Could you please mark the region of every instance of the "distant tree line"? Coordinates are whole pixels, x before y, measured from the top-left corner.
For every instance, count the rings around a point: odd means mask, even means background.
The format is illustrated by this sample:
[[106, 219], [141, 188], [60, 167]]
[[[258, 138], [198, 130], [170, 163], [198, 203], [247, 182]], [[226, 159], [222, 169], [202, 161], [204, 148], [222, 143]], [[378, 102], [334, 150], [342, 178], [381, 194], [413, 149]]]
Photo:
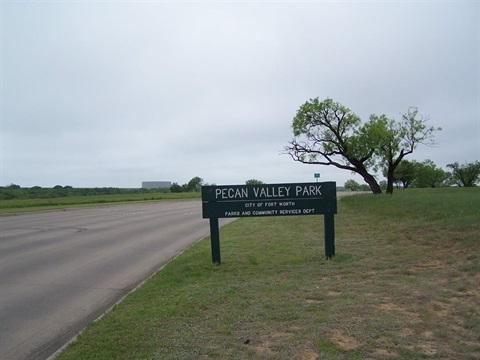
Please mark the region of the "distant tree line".
[[[439, 168], [431, 159], [420, 162], [403, 159], [396, 167], [393, 173], [392, 180], [396, 187], [405, 189], [410, 187], [423, 188], [435, 188], [455, 185], [465, 187], [477, 186], [480, 181], [480, 161], [461, 164], [457, 162], [446, 165], [450, 171]], [[103, 195], [169, 192], [175, 193], [186, 192], [200, 192], [202, 186], [207, 185], [202, 178], [196, 176], [182, 186], [174, 182], [170, 188], [147, 189], [143, 188], [119, 188], [115, 187], [77, 188], [68, 185], [64, 186], [57, 185], [52, 188], [43, 188], [39, 186], [24, 188], [16, 184], [0, 187], [0, 200], [27, 199], [39, 199], [75, 196], [86, 196]], [[371, 189], [371, 185], [359, 183], [352, 178], [343, 183], [346, 190], [359, 191], [367, 191]], [[248, 179], [246, 185], [262, 185], [262, 181], [254, 179]], [[386, 190], [388, 185], [386, 180], [381, 180], [378, 185], [382, 190]], [[387, 176], [388, 169], [384, 167], [383, 174]]]
[[[25, 188], [15, 184], [11, 184], [0, 188], [0, 200], [27, 199], [39, 199], [54, 198], [74, 196], [86, 196], [103, 195], [126, 194], [151, 193], [164, 193], [169, 192], [173, 193], [190, 192], [200, 192], [202, 186], [207, 185], [202, 178], [196, 176], [182, 186], [175, 182], [168, 188], [156, 188], [152, 189], [138, 188], [99, 187], [93, 188], [77, 188], [67, 185], [68, 186], [57, 185], [51, 188], [47, 188], [36, 186], [29, 188]], [[249, 180], [253, 182], [258, 180]]]
[[[192, 178], [189, 182], [182, 185], [180, 185], [177, 183], [173, 183], [171, 187], [170, 186], [170, 191], [173, 193], [188, 192], [197, 192], [201, 191], [202, 186], [214, 185], [216, 184], [211, 184], [205, 183], [203, 179], [197, 176], [197, 177]], [[263, 184], [263, 182], [259, 180], [255, 179], [248, 179], [250, 180], [246, 180], [246, 185], [259, 185]]]
[[57, 185], [52, 188], [48, 188], [37, 186], [29, 188], [24, 188], [16, 184], [11, 184], [4, 187], [0, 187], [0, 200], [27, 199], [39, 199], [54, 198], [74, 196], [87, 196], [102, 195], [125, 194], [149, 193], [168, 192], [171, 190], [162, 188], [156, 189], [132, 188], [101, 187], [91, 188], [75, 188], [69, 185], [65, 186]]
[[[460, 164], [457, 162], [446, 165], [450, 171], [440, 168], [431, 160], [426, 160], [422, 162], [410, 161], [403, 159], [398, 165], [393, 173], [393, 182], [397, 189], [400, 188], [406, 189], [410, 187], [421, 188], [436, 188], [450, 186], [472, 187], [477, 186], [480, 181], [480, 161], [469, 163]], [[345, 189], [355, 191], [361, 190], [367, 191], [371, 188], [366, 184], [360, 184], [352, 179], [348, 179], [344, 185]], [[386, 181], [381, 181], [380, 185], [382, 189], [386, 189]], [[382, 175], [386, 176], [386, 170], [385, 168]]]

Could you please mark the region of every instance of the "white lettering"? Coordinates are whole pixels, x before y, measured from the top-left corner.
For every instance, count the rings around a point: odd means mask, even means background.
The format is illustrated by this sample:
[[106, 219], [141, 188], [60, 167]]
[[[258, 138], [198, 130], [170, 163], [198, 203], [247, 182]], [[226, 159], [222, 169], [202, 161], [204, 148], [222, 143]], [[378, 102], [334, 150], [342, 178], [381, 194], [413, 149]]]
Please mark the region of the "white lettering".
[[240, 212], [238, 211], [234, 211], [230, 212], [226, 211], [225, 213], [225, 217], [235, 217], [240, 216]]
[[228, 189], [222, 189], [221, 194], [221, 198], [223, 199], [227, 198], [227, 193]]
[[277, 202], [266, 202], [265, 205], [267, 207], [273, 207], [277, 205]]
[[321, 189], [321, 185], [316, 185], [302, 186], [298, 185], [295, 190], [296, 196], [309, 197], [322, 196]]
[[248, 189], [246, 188], [227, 188], [219, 189], [217, 188], [215, 192], [216, 198], [217, 199], [238, 199], [247, 198], [248, 196]]
[[288, 197], [290, 192], [290, 187], [282, 186], [272, 186], [270, 187], [253, 188], [254, 196], [257, 198], [273, 198]]
[[278, 213], [278, 210], [266, 210], [264, 211], [254, 211], [251, 213], [255, 216], [275, 215]]
[[296, 196], [298, 197], [302, 190], [302, 186], [296, 186]]
[[301, 214], [301, 210], [299, 209], [290, 209], [292, 210], [288, 209], [290, 210], [281, 210], [278, 212], [282, 215], [288, 215], [297, 214]]
[[318, 186], [313, 185], [311, 186], [310, 187], [310, 196], [320, 196], [322, 195], [320, 189], [321, 185], [316, 185]]

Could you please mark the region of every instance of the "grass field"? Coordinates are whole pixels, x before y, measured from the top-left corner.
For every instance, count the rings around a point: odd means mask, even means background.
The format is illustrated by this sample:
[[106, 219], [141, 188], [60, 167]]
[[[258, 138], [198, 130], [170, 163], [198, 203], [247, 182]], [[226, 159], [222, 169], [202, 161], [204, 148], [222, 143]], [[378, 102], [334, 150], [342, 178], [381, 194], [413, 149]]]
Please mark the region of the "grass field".
[[200, 241], [169, 264], [98, 321], [91, 325], [57, 359], [404, 359], [480, 359], [480, 188], [439, 189], [396, 191], [393, 196], [360, 195], [340, 198], [336, 226], [336, 257], [330, 261], [324, 260], [323, 239], [323, 220], [322, 216], [244, 218], [223, 227], [220, 232], [222, 266], [212, 265], [209, 238]]
[[67, 207], [84, 206], [101, 205], [115, 203], [122, 203], [144, 201], [180, 200], [189, 199], [200, 199], [202, 193], [198, 192], [172, 193], [164, 193], [159, 192], [155, 193], [123, 194], [102, 195], [80, 196], [72, 196], [41, 199], [24, 199], [2, 200], [0, 203], [0, 213], [24, 212], [42, 210], [57, 209]]

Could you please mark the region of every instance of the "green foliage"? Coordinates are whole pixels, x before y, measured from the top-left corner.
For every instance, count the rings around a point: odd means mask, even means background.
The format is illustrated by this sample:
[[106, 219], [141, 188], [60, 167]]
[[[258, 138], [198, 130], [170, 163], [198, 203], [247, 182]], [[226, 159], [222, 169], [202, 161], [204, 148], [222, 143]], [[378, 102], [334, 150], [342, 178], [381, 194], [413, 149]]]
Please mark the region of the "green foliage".
[[311, 99], [301, 106], [294, 117], [292, 126], [295, 137], [306, 137], [306, 142], [301, 143], [305, 146], [302, 154], [307, 156], [305, 160], [312, 164], [318, 161], [317, 155], [325, 156], [332, 156], [339, 153], [347, 157], [362, 157], [369, 154], [370, 150], [368, 141], [360, 141], [359, 137], [361, 121], [359, 117], [346, 107], [328, 98], [321, 102], [317, 98]]
[[173, 183], [170, 188], [171, 193], [190, 192], [200, 192], [201, 190], [202, 185], [205, 185], [203, 179], [199, 177], [194, 177], [187, 183], [180, 186], [178, 183]]
[[197, 177], [192, 178], [185, 186], [183, 190], [186, 192], [198, 192], [201, 190], [201, 186], [204, 184], [203, 179], [197, 176]]
[[403, 158], [413, 152], [419, 144], [434, 145], [434, 133], [442, 128], [427, 127], [428, 117], [419, 116], [417, 107], [411, 107], [402, 117], [400, 121], [389, 119], [384, 115], [378, 116], [373, 114], [370, 118], [370, 126], [376, 129], [375, 133], [375, 137], [378, 141], [376, 152], [379, 167], [384, 167], [387, 180], [386, 193], [393, 193], [393, 185], [395, 181], [395, 170], [400, 165]]
[[427, 126], [428, 118], [418, 115], [418, 108], [410, 107], [399, 122], [384, 115], [379, 116], [372, 114], [368, 122], [362, 125], [360, 118], [349, 109], [331, 99], [327, 99], [321, 102], [316, 98], [310, 100], [301, 106], [293, 120], [292, 128], [295, 137], [283, 151], [288, 154], [296, 161], [308, 164], [331, 165], [360, 174], [374, 193], [381, 193], [381, 187], [372, 173], [383, 167], [387, 178], [386, 193], [393, 193], [394, 175], [395, 170], [405, 156], [411, 154], [419, 144], [430, 145], [434, 143], [434, 133], [442, 129]]
[[382, 191], [386, 191], [388, 187], [388, 184], [386, 180], [381, 180], [379, 184], [382, 190]]
[[11, 184], [5, 187], [0, 187], [0, 200], [17, 200], [40, 199], [51, 199], [73, 197], [88, 197], [97, 196], [120, 195], [125, 196], [139, 194], [161, 194], [170, 192], [174, 193], [187, 192], [199, 192], [204, 181], [199, 177], [193, 177], [188, 183], [181, 186], [177, 183], [173, 183], [169, 189], [121, 188], [112, 187], [80, 188], [74, 188], [68, 185], [64, 186], [60, 185], [56, 185], [52, 188], [43, 188], [39, 186], [35, 186], [31, 188], [23, 188], [15, 184]]
[[134, 194], [143, 192], [145, 189], [121, 189], [112, 187], [96, 188], [74, 188], [71, 186], [65, 186], [57, 185], [52, 188], [42, 188], [38, 186], [35, 186], [31, 188], [22, 188], [17, 185], [14, 186], [0, 187], [0, 200], [25, 199], [49, 199], [63, 197], [86, 196], [122, 194]]
[[[311, 137], [321, 134], [324, 138], [349, 137], [348, 134], [353, 134], [352, 130], [358, 127], [361, 121], [359, 117], [354, 114], [351, 110], [329, 98], [321, 102], [318, 97], [306, 102], [300, 107], [293, 121], [292, 127], [295, 137], [304, 134]], [[333, 125], [338, 125], [334, 129]]]
[[348, 179], [344, 184], [345, 191], [346, 190], [354, 191], [358, 191], [361, 189], [361, 185], [356, 181], [353, 179]]
[[417, 171], [417, 175], [413, 182], [415, 187], [422, 188], [426, 188], [428, 187], [435, 188], [447, 186], [450, 184], [451, 175], [447, 172], [440, 168], [431, 160], [425, 160], [424, 162], [416, 164]]
[[284, 148], [284, 153], [289, 154], [294, 160], [307, 164], [330, 165], [357, 173], [363, 177], [374, 193], [381, 193], [381, 190], [374, 176], [368, 172], [373, 165], [375, 147], [378, 142], [375, 138], [376, 127], [361, 126], [361, 119], [348, 108], [328, 98], [321, 102], [316, 98], [308, 101], [300, 107], [293, 120], [292, 127], [295, 138]]
[[[419, 171], [419, 167], [417, 161], [410, 161], [403, 159], [398, 165], [395, 169], [393, 176], [393, 181], [397, 186], [402, 185], [403, 189], [407, 189], [413, 182], [417, 176]], [[386, 168], [384, 174], [386, 177]]]
[[343, 186], [346, 189], [344, 190], [357, 191], [369, 191], [370, 189], [370, 187], [366, 184], [361, 184], [356, 181], [352, 179], [346, 180]]
[[457, 162], [447, 165], [447, 167], [451, 169], [452, 173], [452, 178], [455, 184], [466, 187], [470, 187], [474, 186], [479, 182], [480, 178], [480, 161], [477, 161], [473, 163], [466, 163], [461, 165]]
[[171, 184], [170, 191], [173, 193], [179, 193], [183, 191], [182, 186], [175, 182]]
[[250, 179], [246, 181], [246, 185], [260, 185], [265, 184], [262, 181], [254, 179]]

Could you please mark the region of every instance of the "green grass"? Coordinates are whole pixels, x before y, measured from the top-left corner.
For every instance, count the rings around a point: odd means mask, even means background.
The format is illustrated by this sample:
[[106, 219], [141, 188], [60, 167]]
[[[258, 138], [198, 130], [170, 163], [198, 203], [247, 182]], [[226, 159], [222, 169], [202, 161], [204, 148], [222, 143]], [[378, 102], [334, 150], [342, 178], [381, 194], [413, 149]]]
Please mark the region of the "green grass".
[[178, 200], [195, 199], [201, 199], [201, 192], [171, 193], [164, 193], [158, 192], [156, 193], [120, 194], [102, 195], [78, 196], [70, 196], [54, 198], [36, 199], [24, 199], [2, 200], [0, 203], [0, 213], [24, 212], [31, 211], [56, 209], [68, 207], [102, 205], [116, 203], [141, 202], [148, 201]]
[[243, 218], [220, 229], [222, 266], [212, 265], [209, 238], [200, 241], [174, 260], [97, 322], [90, 325], [57, 359], [75, 359], [430, 359], [480, 359], [480, 189], [453, 189], [397, 191], [393, 196], [360, 195], [340, 198], [336, 224], [336, 255], [333, 261], [324, 260], [323, 221], [322, 216]]

